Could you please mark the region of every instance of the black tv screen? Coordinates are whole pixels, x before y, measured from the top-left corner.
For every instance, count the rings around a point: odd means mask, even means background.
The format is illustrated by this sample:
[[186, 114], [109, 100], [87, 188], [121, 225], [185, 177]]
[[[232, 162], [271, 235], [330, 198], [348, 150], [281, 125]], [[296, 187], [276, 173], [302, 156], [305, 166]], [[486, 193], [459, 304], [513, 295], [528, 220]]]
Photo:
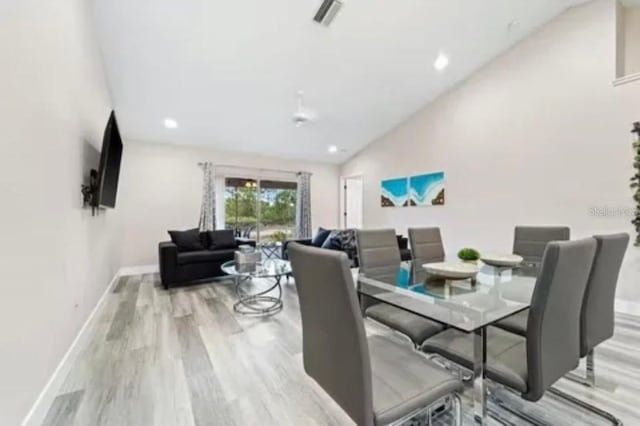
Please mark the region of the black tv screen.
[[104, 207], [115, 208], [123, 146], [114, 110], [112, 111], [104, 133], [98, 176], [98, 205]]

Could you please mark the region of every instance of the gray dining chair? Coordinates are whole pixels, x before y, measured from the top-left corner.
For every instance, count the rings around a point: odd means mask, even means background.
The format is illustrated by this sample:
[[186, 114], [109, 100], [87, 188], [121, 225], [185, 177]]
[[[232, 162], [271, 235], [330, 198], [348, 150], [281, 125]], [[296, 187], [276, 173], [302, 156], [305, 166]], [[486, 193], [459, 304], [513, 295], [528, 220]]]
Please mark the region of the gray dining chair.
[[[537, 265], [541, 263], [544, 251], [547, 244], [552, 241], [566, 241], [570, 239], [570, 228], [566, 226], [516, 226], [514, 232], [513, 253], [522, 256], [525, 263]], [[526, 326], [528, 315], [528, 309], [517, 314], [507, 317], [496, 325], [505, 330], [524, 336], [526, 333]]]
[[[532, 297], [529, 315], [529, 326], [526, 338], [494, 327], [488, 328], [486, 374], [488, 378], [518, 392], [525, 400], [536, 401], [560, 378], [578, 366], [580, 349], [580, 312], [589, 274], [596, 249], [596, 239], [589, 238], [580, 241], [552, 242], [548, 244], [544, 254], [540, 273]], [[425, 352], [438, 354], [467, 368], [473, 368], [473, 336], [453, 329], [449, 329], [427, 340], [422, 347]]]
[[590, 386], [595, 386], [595, 347], [614, 336], [615, 324], [615, 296], [619, 275], [630, 238], [626, 233], [605, 235], [596, 235], [597, 247], [596, 255], [582, 306], [580, 334], [580, 356], [587, 358], [587, 371], [586, 380], [578, 380]]
[[[356, 234], [360, 273], [365, 275], [393, 285], [396, 281], [400, 270], [401, 258], [395, 231], [391, 229], [383, 229], [381, 230], [358, 230]], [[405, 335], [411, 340], [416, 348], [426, 339], [438, 333], [444, 329], [443, 325], [388, 304], [377, 302], [366, 296], [361, 296], [361, 307], [365, 316]]]
[[408, 231], [412, 257], [413, 262], [422, 264], [427, 263], [443, 262], [445, 259], [445, 253], [441, 235], [440, 228], [436, 227], [425, 227], [423, 228], [409, 228]]
[[546, 245], [552, 241], [568, 241], [570, 238], [570, 228], [565, 226], [516, 226], [514, 233], [513, 253], [522, 256], [525, 262], [539, 264], [542, 260], [543, 255]]
[[[522, 256], [525, 263], [537, 265], [541, 263], [544, 251], [548, 243], [552, 241], [566, 241], [570, 239], [570, 228], [565, 226], [516, 226], [514, 233], [513, 253]], [[526, 327], [529, 311], [525, 310], [517, 314], [508, 317], [495, 325], [507, 331], [524, 336], [526, 335]]]
[[[586, 379], [571, 374], [567, 377], [590, 386], [595, 386], [595, 347], [613, 336], [615, 325], [615, 295], [620, 271], [630, 238], [626, 233], [593, 236], [597, 244], [597, 248], [582, 304], [580, 320], [580, 358], [586, 357], [587, 363]], [[526, 337], [528, 326], [528, 309], [498, 322], [495, 326]]]
[[345, 253], [320, 249], [293, 243], [289, 246], [289, 253], [300, 302], [303, 338], [303, 361], [305, 370], [359, 426], [368, 426], [398, 423], [409, 419], [431, 405], [449, 396], [453, 397], [458, 424], [461, 424], [461, 404], [457, 393], [463, 390], [463, 384], [449, 373], [410, 348], [379, 335], [367, 339], [363, 319], [360, 314], [354, 281], [349, 267], [350, 263]]

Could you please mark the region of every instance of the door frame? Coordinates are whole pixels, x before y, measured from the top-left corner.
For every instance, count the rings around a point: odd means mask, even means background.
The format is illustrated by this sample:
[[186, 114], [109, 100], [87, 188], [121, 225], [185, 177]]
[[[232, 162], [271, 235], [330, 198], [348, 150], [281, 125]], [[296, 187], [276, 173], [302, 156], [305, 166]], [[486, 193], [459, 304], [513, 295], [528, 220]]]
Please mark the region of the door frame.
[[[353, 173], [355, 174], [345, 175], [340, 177], [340, 196], [339, 225], [341, 229], [346, 229], [347, 223], [346, 201], [347, 193], [347, 180], [358, 178], [360, 179], [362, 183], [361, 206], [362, 222], [364, 222], [364, 173]], [[364, 226], [364, 223], [361, 224]]]

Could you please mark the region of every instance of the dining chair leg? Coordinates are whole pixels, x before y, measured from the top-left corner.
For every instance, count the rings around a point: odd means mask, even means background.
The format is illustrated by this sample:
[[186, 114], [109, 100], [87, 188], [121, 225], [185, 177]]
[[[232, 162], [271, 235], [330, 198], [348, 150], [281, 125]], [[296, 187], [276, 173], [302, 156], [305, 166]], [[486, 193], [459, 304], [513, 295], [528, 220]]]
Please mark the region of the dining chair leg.
[[590, 385], [591, 387], [595, 387], [595, 354], [593, 349], [587, 354], [586, 361], [587, 364], [586, 369], [586, 375], [587, 381]]
[[584, 376], [579, 375], [573, 372], [569, 373], [564, 377], [572, 381], [583, 385], [592, 388], [596, 387], [595, 364], [595, 354], [593, 349], [586, 355], [586, 375]]
[[457, 394], [453, 394], [453, 398], [455, 421], [456, 426], [461, 426], [463, 425], [462, 402], [461, 397]]
[[608, 421], [615, 426], [622, 426], [623, 424], [621, 420], [620, 420], [612, 414], [575, 397], [569, 394], [554, 387], [549, 388], [549, 392], [556, 396], [577, 406], [597, 415], [602, 418]]

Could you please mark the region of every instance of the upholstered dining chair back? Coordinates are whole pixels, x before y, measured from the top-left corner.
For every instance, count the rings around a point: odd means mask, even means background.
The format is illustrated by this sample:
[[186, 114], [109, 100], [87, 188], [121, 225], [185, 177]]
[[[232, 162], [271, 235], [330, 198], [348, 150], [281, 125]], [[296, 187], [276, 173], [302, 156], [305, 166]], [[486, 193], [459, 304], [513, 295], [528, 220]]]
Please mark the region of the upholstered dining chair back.
[[356, 234], [360, 273], [367, 275], [374, 276], [382, 280], [392, 280], [388, 282], [393, 282], [399, 273], [401, 257], [396, 235], [394, 229], [383, 229], [379, 230], [358, 230]]
[[412, 258], [414, 262], [422, 264], [427, 263], [441, 262], [445, 260], [445, 253], [441, 235], [440, 228], [436, 227], [426, 227], [422, 228], [409, 228], [408, 232], [411, 249]]
[[612, 337], [614, 332], [615, 314], [615, 294], [620, 270], [630, 239], [629, 235], [625, 233], [606, 235], [599, 235], [593, 236], [597, 243], [597, 248], [586, 290], [581, 315], [581, 344], [580, 353], [581, 357], [586, 356], [595, 346]]
[[576, 241], [559, 242], [555, 241], [547, 244], [543, 257], [541, 268], [532, 297], [528, 320], [526, 347], [528, 384], [528, 392], [522, 395], [525, 399], [537, 401], [551, 385], [564, 375], [577, 367], [579, 363], [580, 335], [580, 317], [583, 300], [596, 249], [596, 241], [593, 237]]
[[546, 245], [552, 241], [566, 241], [570, 239], [570, 228], [565, 226], [516, 226], [514, 233], [513, 253], [522, 256], [526, 262], [541, 263]]
[[368, 345], [363, 320], [359, 309], [354, 282], [349, 267], [350, 263], [346, 253], [304, 246], [293, 242], [289, 247], [289, 254], [300, 303], [303, 337], [303, 360], [305, 371], [343, 408], [356, 424], [369, 426], [374, 424], [373, 411], [372, 373]]

